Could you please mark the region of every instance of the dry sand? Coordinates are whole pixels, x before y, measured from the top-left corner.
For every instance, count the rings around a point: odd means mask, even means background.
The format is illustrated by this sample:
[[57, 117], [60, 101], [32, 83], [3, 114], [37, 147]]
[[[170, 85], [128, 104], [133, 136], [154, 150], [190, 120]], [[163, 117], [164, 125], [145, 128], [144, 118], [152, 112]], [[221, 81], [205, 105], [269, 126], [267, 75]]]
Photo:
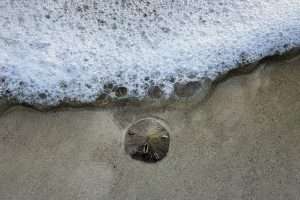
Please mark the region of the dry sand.
[[[296, 200], [300, 198], [300, 58], [292, 60], [283, 62], [269, 62], [250, 74], [231, 77], [218, 85], [206, 101], [194, 106], [166, 109], [145, 109], [134, 107], [128, 107], [109, 109], [72, 109], [44, 113], [21, 107], [12, 108], [0, 116], [0, 200], [62, 200], [93, 199], [108, 200], [114, 199], [125, 200], [141, 199], [158, 200], [166, 199], [241, 200], [279, 200]], [[169, 127], [171, 140], [169, 153], [163, 160], [155, 164], [149, 164], [131, 159], [124, 151], [124, 134], [129, 125], [144, 117], [153, 117], [161, 119]]]

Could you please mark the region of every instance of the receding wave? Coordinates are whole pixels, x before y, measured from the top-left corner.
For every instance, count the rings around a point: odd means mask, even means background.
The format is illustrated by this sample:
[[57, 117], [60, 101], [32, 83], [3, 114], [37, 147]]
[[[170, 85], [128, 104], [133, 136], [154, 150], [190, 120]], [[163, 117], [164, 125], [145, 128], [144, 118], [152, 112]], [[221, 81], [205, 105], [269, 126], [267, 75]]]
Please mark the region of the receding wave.
[[[131, 97], [143, 98], [148, 94], [149, 88], [158, 87], [165, 98], [173, 93], [175, 83], [193, 82], [208, 78], [213, 80], [220, 74], [236, 67], [242, 63], [250, 63], [261, 59], [266, 56], [284, 52], [292, 48], [300, 46], [300, 0], [212, 0], [193, 1], [185, 0], [181, 1], [157, 0], [148, 1], [144, 0], [83, 0], [73, 1], [35, 0], [21, 1], [1, 0], [0, 7], [0, 96], [15, 99], [22, 103], [35, 104], [56, 105], [63, 101], [94, 102], [101, 94], [116, 95], [125, 93]], [[119, 88], [112, 93], [108, 92], [115, 87]]]

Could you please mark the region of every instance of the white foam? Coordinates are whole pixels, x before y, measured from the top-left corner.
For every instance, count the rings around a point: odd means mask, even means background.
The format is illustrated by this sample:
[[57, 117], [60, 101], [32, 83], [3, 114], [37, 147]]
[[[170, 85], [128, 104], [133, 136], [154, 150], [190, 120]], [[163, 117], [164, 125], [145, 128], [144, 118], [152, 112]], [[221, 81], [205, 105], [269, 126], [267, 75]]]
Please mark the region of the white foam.
[[35, 0], [22, 1], [0, 0], [0, 96], [8, 96], [24, 103], [54, 105], [67, 99], [83, 102], [92, 102], [102, 93], [104, 84], [110, 82], [128, 87], [130, 96], [144, 97], [148, 84], [162, 84], [165, 95], [172, 93], [174, 83], [170, 81], [171, 76], [177, 81], [184, 81], [193, 80], [197, 80], [206, 77], [213, 78], [217, 75], [234, 67], [243, 60], [255, 61], [279, 51], [283, 52], [295, 46], [300, 46], [300, 0], [204, 0], [200, 1], [192, 0], [177, 1], [161, 0], [152, 0], [148, 2], [140, 0], [83, 0], [73, 1]]

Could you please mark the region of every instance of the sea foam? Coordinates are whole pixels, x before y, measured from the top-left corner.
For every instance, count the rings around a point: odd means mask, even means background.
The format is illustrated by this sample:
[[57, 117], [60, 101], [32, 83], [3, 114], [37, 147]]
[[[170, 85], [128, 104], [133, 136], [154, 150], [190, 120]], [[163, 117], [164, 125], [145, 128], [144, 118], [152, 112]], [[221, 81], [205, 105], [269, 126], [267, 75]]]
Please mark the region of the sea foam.
[[174, 83], [179, 82], [197, 81], [206, 78], [212, 79], [242, 63], [249, 63], [257, 61], [266, 56], [284, 52], [292, 48], [300, 46], [300, 0], [294, 0], [185, 0], [181, 1], [159, 0], [76, 0], [32, 0], [22, 1], [0, 0], [0, 96], [16, 100], [20, 103], [50, 105], [56, 105], [65, 101], [75, 101], [85, 103], [94, 102], [101, 94], [105, 93], [105, 86], [110, 84], [127, 88], [129, 96], [140, 98], [146, 97], [148, 88], [156, 84], [161, 88], [165, 97], [170, 96], [174, 90]]

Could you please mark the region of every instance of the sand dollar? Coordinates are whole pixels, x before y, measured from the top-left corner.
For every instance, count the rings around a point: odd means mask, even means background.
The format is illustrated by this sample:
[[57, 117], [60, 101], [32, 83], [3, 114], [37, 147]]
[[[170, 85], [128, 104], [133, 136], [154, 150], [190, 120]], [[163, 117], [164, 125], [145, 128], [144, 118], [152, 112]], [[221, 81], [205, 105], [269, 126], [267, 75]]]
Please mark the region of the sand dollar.
[[138, 121], [133, 124], [127, 129], [125, 139], [125, 151], [134, 159], [152, 163], [159, 161], [164, 158], [167, 154], [169, 149], [170, 137], [169, 133], [165, 126], [158, 120], [153, 118], [146, 118]]

